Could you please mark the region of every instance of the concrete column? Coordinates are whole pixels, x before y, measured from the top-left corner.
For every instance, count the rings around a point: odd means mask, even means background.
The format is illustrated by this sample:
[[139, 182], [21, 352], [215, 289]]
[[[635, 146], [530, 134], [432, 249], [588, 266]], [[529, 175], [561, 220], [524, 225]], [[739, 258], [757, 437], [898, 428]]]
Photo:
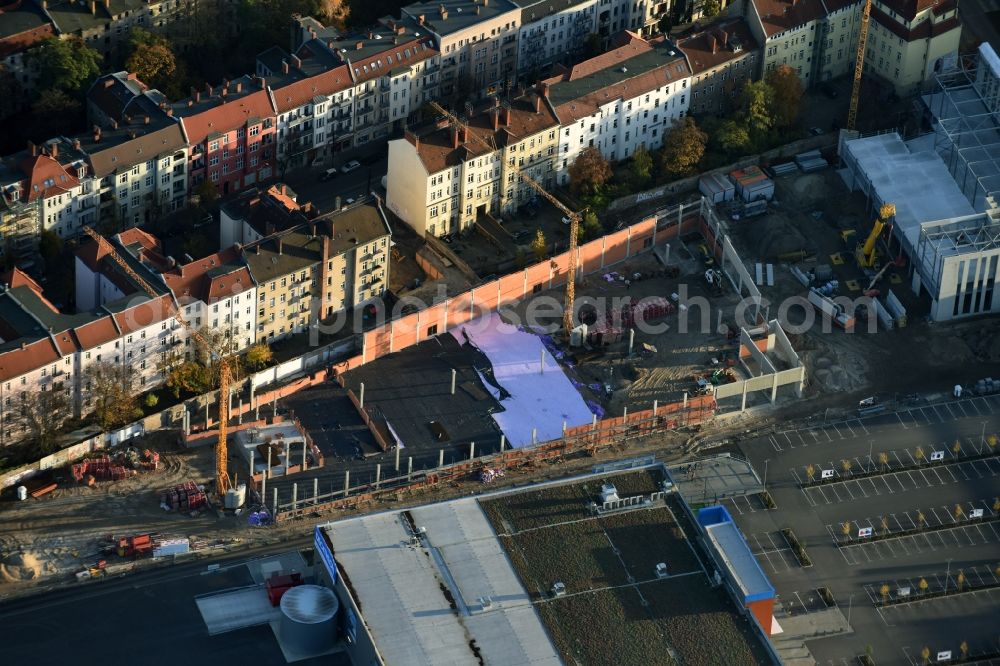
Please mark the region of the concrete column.
[[297, 482], [293, 482], [292, 503], [292, 509], [293, 511], [297, 509], [297, 501], [298, 497], [297, 486]]
[[633, 352], [634, 341], [635, 333], [635, 329], [630, 329], [629, 334], [628, 355], [631, 356]]
[[273, 489], [272, 517], [276, 518], [278, 511], [278, 488]]
[[303, 441], [302, 448], [303, 455], [302, 458], [302, 470], [305, 471], [308, 466], [308, 446], [306, 441]]
[[205, 417], [206, 429], [208, 429], [209, 417], [209, 405], [207, 400], [204, 406]]
[[277, 391], [276, 389], [272, 403], [272, 413], [276, 418], [277, 412]]
[[471, 440], [470, 444], [470, 448], [469, 457], [470, 461], [474, 460], [475, 454], [475, 442]]
[[537, 442], [537, 428], [532, 428], [532, 444], [536, 444]]
[[688, 402], [688, 394], [686, 390], [683, 394], [683, 408], [687, 410]]
[[505, 446], [506, 442], [504, 434], [501, 434], [500, 439], [500, 450], [501, 454], [505, 449]]
[[772, 374], [772, 385], [770, 401], [773, 403], [776, 401], [776, 396], [778, 385], [778, 373], [776, 372]]
[[375, 486], [377, 490], [380, 484], [381, 470], [381, 465], [380, 463], [376, 465]]
[[408, 462], [407, 477], [408, 481], [411, 479], [412, 475], [413, 462], [413, 458], [412, 457], [408, 457]]
[[239, 406], [238, 421], [239, 425], [243, 425], [243, 402], [242, 397], [240, 397], [239, 402]]
[[592, 429], [595, 430], [597, 429], [597, 416], [595, 413], [592, 417]]
[[252, 446], [249, 450], [249, 466], [250, 472], [251, 478], [254, 474], [255, 454], [255, 450]]
[[259, 421], [260, 419], [259, 413], [260, 407], [258, 402], [255, 407], [255, 421]]
[[544, 366], [545, 352], [544, 348], [543, 348], [540, 353], [540, 374], [544, 374]]
[[657, 416], [658, 406], [658, 400], [654, 400], [652, 410], [654, 418], [655, 417]]
[[747, 389], [747, 382], [744, 380], [742, 389], [741, 408], [741, 412], [745, 411], [746, 407]]
[[348, 496], [349, 492], [349, 488], [350, 472], [349, 470], [345, 470], [344, 489], [344, 497]]
[[451, 374], [451, 395], [455, 395], [456, 387], [457, 371], [454, 369], [452, 369]]
[[444, 466], [444, 454], [443, 449], [439, 449], [439, 456], [438, 467], [440, 468]]
[[623, 422], [627, 422], [628, 410], [627, 406], [624, 406], [623, 417]]
[[395, 471], [397, 472], [399, 471], [400, 457], [400, 446], [397, 444], [395, 448]]
[[359, 397], [359, 403], [361, 408], [364, 409], [364, 402], [365, 384], [362, 382], [359, 389], [360, 392]]
[[313, 479], [313, 502], [315, 505], [318, 501], [318, 486], [319, 482], [318, 477]]

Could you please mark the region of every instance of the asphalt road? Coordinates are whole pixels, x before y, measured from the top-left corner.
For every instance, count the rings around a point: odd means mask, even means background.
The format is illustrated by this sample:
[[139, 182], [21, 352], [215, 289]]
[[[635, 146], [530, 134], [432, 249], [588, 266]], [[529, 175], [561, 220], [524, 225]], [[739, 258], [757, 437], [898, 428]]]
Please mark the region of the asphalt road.
[[[5, 663], [104, 665], [120, 660], [145, 665], [260, 663], [281, 665], [285, 660], [270, 628], [264, 625], [210, 637], [195, 603], [196, 595], [254, 584], [245, 562], [270, 554], [287, 551], [312, 544], [309, 537], [255, 550], [252, 554], [243, 554], [142, 571], [120, 578], [63, 588], [50, 592], [0, 604], [0, 626], [5, 637], [2, 650]], [[350, 662], [344, 653], [297, 662], [309, 666], [347, 666]], [[221, 564], [218, 571], [206, 572], [209, 564]]]
[[[1000, 590], [929, 601], [879, 612], [872, 604], [871, 593], [885, 583], [895, 586], [925, 577], [933, 583], [949, 575], [953, 586], [958, 569], [980, 573], [1000, 562], [1000, 524], [968, 525], [901, 539], [839, 547], [842, 523], [848, 522], [852, 540], [862, 526], [881, 531], [884, 516], [891, 529], [912, 528], [918, 511], [924, 514], [927, 526], [955, 524], [954, 507], [958, 504], [967, 517], [975, 507], [992, 516], [994, 497], [1000, 493], [1000, 459], [968, 461], [964, 457], [986, 449], [984, 436], [1000, 432], [1000, 396], [920, 406], [901, 412], [766, 435], [740, 444], [779, 507], [771, 512], [744, 499], [727, 502], [755, 554], [777, 590], [780, 602], [789, 613], [798, 614], [822, 608], [816, 588], [828, 586], [855, 630], [853, 634], [812, 641], [809, 645], [818, 664], [850, 664], [870, 646], [878, 664], [919, 664], [922, 647], [957, 652], [963, 639], [972, 653], [996, 647], [996, 619], [1000, 613]], [[931, 452], [942, 451], [946, 459], [937, 467], [842, 482], [804, 490], [799, 487], [810, 465], [818, 479], [825, 468], [844, 480], [851, 478], [842, 461], [850, 461], [850, 471], [878, 468], [881, 451], [900, 465], [911, 464], [919, 446], [928, 460]], [[800, 568], [779, 530], [791, 527], [815, 564], [809, 569]], [[950, 450], [959, 442], [957, 455]]]
[[370, 164], [364, 164], [369, 158], [359, 157], [363, 165], [347, 174], [340, 173], [334, 178], [327, 180], [321, 179], [327, 167], [308, 167], [287, 172], [283, 180], [297, 193], [299, 203], [312, 202], [322, 213], [334, 210], [337, 196], [341, 197], [341, 204], [346, 205], [348, 198], [357, 198], [374, 190], [381, 190], [381, 178], [387, 174], [387, 157], [382, 157]]

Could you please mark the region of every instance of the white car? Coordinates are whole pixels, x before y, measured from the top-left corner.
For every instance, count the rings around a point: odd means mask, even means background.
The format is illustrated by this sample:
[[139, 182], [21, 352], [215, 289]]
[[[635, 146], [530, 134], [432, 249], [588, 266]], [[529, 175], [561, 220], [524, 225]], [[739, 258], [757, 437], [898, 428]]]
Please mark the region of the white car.
[[346, 174], [361, 167], [361, 163], [356, 160], [352, 160], [345, 164], [341, 168], [341, 172]]

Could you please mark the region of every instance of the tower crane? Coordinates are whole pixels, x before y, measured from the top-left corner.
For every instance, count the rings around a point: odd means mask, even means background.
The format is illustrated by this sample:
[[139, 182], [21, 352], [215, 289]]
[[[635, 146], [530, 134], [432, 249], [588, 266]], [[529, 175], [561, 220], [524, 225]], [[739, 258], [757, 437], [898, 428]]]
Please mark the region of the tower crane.
[[863, 9], [856, 58], [855, 68], [846, 129], [855, 130], [856, 123], [865, 53], [872, 4], [872, 0], [866, 0]]
[[[544, 186], [523, 172], [516, 166], [511, 167], [522, 181], [534, 190], [567, 216], [570, 221], [569, 237], [569, 262], [567, 270], [567, 280], [564, 304], [563, 323], [564, 333], [568, 338], [573, 327], [573, 311], [575, 300], [575, 280], [576, 266], [578, 257], [577, 242], [581, 219], [579, 214], [571, 210], [544, 188]], [[466, 136], [472, 136], [492, 152], [497, 149], [494, 143], [485, 139], [471, 131], [466, 124], [436, 102], [432, 101], [430, 106], [458, 127], [466, 128]]]
[[[233, 375], [233, 356], [223, 354], [220, 350], [217, 354], [220, 377], [219, 388], [219, 432], [216, 447], [216, 489], [221, 498], [232, 485], [227, 468], [227, 443], [229, 416], [229, 391]], [[89, 227], [84, 226], [82, 231], [97, 242], [99, 246], [130, 278], [136, 282], [151, 299], [158, 299], [160, 295], [146, 280], [136, 273], [112, 245], [101, 235]], [[204, 347], [207, 353], [212, 353], [210, 343], [200, 331], [193, 328], [170, 298], [169, 303], [169, 312], [185, 329], [189, 335]]]

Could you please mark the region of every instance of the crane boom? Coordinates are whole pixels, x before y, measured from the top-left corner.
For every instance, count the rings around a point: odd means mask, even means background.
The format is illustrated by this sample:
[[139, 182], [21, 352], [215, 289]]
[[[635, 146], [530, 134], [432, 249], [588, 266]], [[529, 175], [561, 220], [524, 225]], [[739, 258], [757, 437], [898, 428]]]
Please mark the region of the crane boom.
[[854, 76], [846, 129], [855, 130], [860, 90], [870, 18], [872, 0], [865, 0], [860, 29]]
[[[515, 166], [511, 166], [521, 180], [568, 217], [570, 221], [569, 258], [567, 273], [567, 283], [564, 302], [563, 325], [565, 334], [568, 338], [573, 326], [573, 311], [575, 300], [575, 277], [578, 251], [577, 246], [577, 240], [579, 232], [580, 218], [579, 214], [571, 210], [549, 192], [542, 185]], [[496, 146], [479, 135], [469, 130], [468, 126], [438, 103], [431, 100], [430, 106], [447, 119], [459, 127], [465, 127], [467, 136], [472, 136], [490, 150], [495, 152]]]
[[[216, 489], [221, 498], [231, 485], [227, 466], [228, 455], [227, 444], [229, 413], [229, 388], [232, 377], [231, 357], [219, 353], [220, 384], [219, 401], [219, 435], [216, 447]], [[110, 242], [90, 227], [83, 226], [84, 233], [97, 242], [99, 246], [130, 278], [134, 280], [151, 299], [158, 299], [159, 295], [154, 288], [129, 265]], [[188, 334], [203, 346], [208, 354], [212, 352], [209, 342], [201, 332], [193, 328], [170, 299], [168, 303], [169, 313], [184, 327]]]

